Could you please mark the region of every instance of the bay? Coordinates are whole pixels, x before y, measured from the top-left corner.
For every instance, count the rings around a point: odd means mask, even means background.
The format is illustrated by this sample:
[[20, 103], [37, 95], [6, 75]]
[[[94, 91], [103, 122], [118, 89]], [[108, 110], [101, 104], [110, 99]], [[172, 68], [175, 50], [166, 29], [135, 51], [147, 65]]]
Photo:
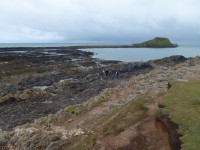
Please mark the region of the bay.
[[[174, 55], [181, 55], [187, 57], [191, 57], [200, 56], [200, 45], [180, 45], [179, 47], [175, 48], [98, 48], [82, 49], [80, 50], [93, 52], [95, 53], [93, 57], [105, 60], [117, 60], [127, 62], [142, 61], [146, 61], [150, 60], [159, 59], [166, 57], [168, 57]], [[108, 43], [100, 43], [102, 44], [96, 43], [0, 43], [0, 48], [7, 47], [65, 47], [70, 46], [91, 45], [112, 45], [113, 44]], [[118, 45], [116, 43], [114, 44], [114, 42], [113, 45]]]
[[159, 59], [166, 57], [168, 57], [174, 55], [181, 55], [188, 58], [189, 57], [191, 57], [200, 56], [200, 46], [183, 46], [183, 45], [176, 48], [99, 48], [83, 49], [81, 50], [93, 52], [96, 54], [92, 57], [106, 60], [118, 60], [126, 62], [142, 61], [146, 61], [150, 60]]

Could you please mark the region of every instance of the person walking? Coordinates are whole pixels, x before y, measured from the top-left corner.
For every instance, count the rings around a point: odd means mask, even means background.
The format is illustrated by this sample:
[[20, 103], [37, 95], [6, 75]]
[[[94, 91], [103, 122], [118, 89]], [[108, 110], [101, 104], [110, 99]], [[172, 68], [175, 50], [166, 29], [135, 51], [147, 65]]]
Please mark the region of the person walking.
[[115, 74], [117, 79], [118, 79], [119, 73], [117, 70]]

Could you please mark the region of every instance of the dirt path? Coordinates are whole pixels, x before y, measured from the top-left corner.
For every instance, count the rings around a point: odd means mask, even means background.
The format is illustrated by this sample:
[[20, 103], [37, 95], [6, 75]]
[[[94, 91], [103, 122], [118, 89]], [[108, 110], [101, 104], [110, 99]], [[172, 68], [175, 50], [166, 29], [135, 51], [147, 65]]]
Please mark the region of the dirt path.
[[146, 112], [146, 117], [141, 121], [128, 128], [124, 131], [118, 135], [113, 137], [114, 136], [109, 136], [103, 139], [103, 141], [98, 141], [98, 144], [103, 145], [104, 149], [111, 150], [117, 149], [128, 150], [170, 150], [171, 148], [168, 138], [168, 133], [163, 123], [159, 121], [156, 120], [155, 115], [158, 109], [158, 105], [159, 99], [155, 94], [154, 97], [155, 97], [152, 102], [147, 104], [146, 106], [148, 109], [147, 114]]
[[136, 150], [140, 149], [141, 150], [170, 150], [171, 148], [169, 141], [169, 136], [165, 126], [161, 121], [156, 120], [155, 115], [155, 114], [158, 110], [158, 106], [159, 98], [155, 98], [157, 99], [154, 99], [153, 103], [147, 105], [148, 110], [147, 115], [147, 117], [138, 125], [136, 130], [137, 134], [136, 136], [131, 139], [130, 144], [126, 146], [123, 148], [121, 149], [131, 150], [135, 149]]

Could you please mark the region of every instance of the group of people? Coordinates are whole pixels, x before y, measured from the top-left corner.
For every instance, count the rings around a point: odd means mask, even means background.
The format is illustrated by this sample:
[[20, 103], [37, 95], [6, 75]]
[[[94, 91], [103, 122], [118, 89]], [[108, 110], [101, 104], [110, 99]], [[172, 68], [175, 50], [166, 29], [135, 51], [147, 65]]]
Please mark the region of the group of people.
[[109, 71], [108, 69], [104, 69], [106, 70], [103, 70], [101, 74], [102, 76], [107, 78], [110, 74], [112, 77], [113, 78], [114, 78], [118, 79], [119, 75], [119, 71]]

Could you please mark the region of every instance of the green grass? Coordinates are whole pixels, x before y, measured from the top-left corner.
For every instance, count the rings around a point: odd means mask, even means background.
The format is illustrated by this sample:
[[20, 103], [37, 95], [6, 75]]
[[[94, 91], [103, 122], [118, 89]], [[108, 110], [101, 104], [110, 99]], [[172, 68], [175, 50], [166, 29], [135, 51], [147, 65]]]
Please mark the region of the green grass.
[[112, 88], [110, 89], [106, 88], [108, 89], [104, 89], [104, 91], [99, 95], [94, 98], [92, 98], [89, 102], [88, 100], [87, 105], [95, 105], [93, 106], [99, 105], [104, 102], [105, 102], [108, 97], [114, 92], [115, 92]]
[[[120, 109], [115, 111], [114, 113], [110, 115], [105, 117], [101, 122], [107, 122], [107, 120], [109, 120], [108, 122], [103, 129], [103, 131], [102, 131], [104, 136], [111, 135], [117, 135], [122, 132], [127, 128], [132, 125], [133, 125], [143, 118], [147, 109], [145, 106], [145, 104], [148, 100], [149, 102], [149, 97], [146, 95], [144, 95], [130, 102]], [[114, 118], [110, 120], [113, 116], [115, 116]]]
[[47, 119], [42, 119], [44, 120], [41, 120], [39, 124], [42, 126], [47, 126], [49, 122], [48, 121]]
[[69, 106], [67, 107], [66, 107], [64, 111], [71, 114], [75, 114], [75, 108], [73, 106]]
[[114, 111], [107, 115], [100, 118], [96, 118], [96, 120], [94, 120], [95, 124], [93, 128], [94, 133], [92, 133], [78, 140], [77, 139], [73, 140], [72, 139], [72, 144], [70, 148], [70, 146], [66, 147], [66, 149], [77, 150], [99, 149], [101, 149], [97, 142], [99, 138], [100, 139], [104, 138], [108, 136], [115, 136], [119, 134], [145, 117], [145, 115], [147, 108], [144, 106], [147, 102], [151, 101], [151, 97], [147, 94], [142, 96], [141, 96], [126, 104], [126, 105], [119, 109]]
[[200, 148], [200, 81], [178, 82], [180, 81], [170, 81], [171, 87], [165, 97], [161, 100], [160, 104], [164, 106], [161, 111], [164, 114], [170, 115], [169, 116], [173, 122], [177, 123], [179, 126], [178, 132], [182, 135], [181, 140], [183, 142], [182, 147], [183, 150], [199, 150]]
[[96, 144], [97, 136], [98, 135], [91, 134], [86, 135], [88, 136], [74, 137], [70, 140], [71, 144], [66, 146], [66, 147], [63, 148], [63, 150], [96, 150], [100, 149], [98, 144]]
[[176, 44], [172, 44], [169, 39], [165, 38], [157, 37], [153, 39], [142, 43], [136, 44], [133, 45], [140, 47], [159, 47], [157, 48], [162, 47], [175, 47], [179, 46]]

